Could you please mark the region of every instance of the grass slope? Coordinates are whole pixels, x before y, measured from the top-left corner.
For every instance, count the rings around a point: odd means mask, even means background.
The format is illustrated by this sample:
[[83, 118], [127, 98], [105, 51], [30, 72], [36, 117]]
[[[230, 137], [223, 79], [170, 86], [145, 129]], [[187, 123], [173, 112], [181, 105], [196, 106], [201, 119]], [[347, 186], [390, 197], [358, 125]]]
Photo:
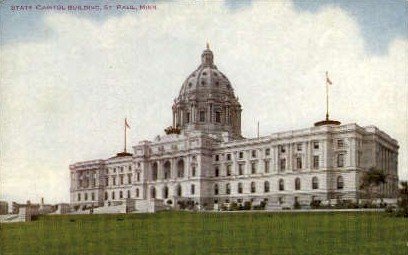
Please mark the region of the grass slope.
[[99, 215], [45, 216], [36, 221], [28, 223], [5, 224], [0, 226], [0, 254], [408, 254], [408, 219], [389, 217], [382, 213], [227, 213], [163, 212], [154, 214]]

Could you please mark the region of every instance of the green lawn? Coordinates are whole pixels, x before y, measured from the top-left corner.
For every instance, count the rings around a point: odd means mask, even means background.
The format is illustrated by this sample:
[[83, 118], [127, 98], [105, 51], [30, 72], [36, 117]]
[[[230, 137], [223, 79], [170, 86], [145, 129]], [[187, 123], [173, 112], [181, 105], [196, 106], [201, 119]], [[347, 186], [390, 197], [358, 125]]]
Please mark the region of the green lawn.
[[34, 222], [26, 223], [4, 224], [0, 226], [0, 254], [385, 254], [408, 254], [408, 219], [391, 217], [383, 213], [261, 213], [209, 213], [163, 212], [154, 214], [101, 215], [45, 216]]

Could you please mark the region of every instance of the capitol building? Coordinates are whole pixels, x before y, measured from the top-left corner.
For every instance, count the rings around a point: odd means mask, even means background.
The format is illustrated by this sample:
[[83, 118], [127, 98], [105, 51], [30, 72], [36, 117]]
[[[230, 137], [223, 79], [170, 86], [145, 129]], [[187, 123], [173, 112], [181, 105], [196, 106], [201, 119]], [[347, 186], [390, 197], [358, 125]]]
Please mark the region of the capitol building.
[[372, 167], [384, 170], [387, 175], [387, 181], [380, 189], [384, 198], [395, 198], [398, 190], [398, 142], [375, 126], [367, 126], [363, 127], [353, 123], [345, 124], [327, 119], [303, 129], [281, 132], [255, 138], [244, 138], [241, 133], [241, 105], [228, 78], [214, 65], [214, 56], [208, 45], [201, 55], [201, 64], [185, 80], [171, 110], [173, 121], [171, 126], [165, 129], [165, 135], [158, 135], [154, 140], [145, 140], [132, 145], [131, 153], [124, 151], [110, 158], [78, 162], [70, 165], [70, 197], [71, 205], [86, 207], [105, 207], [121, 203], [134, 203], [137, 210], [138, 205], [151, 201], [176, 208], [182, 202], [189, 202], [200, 208], [211, 210], [223, 204], [232, 202], [243, 203], [249, 201], [253, 204], [264, 202], [269, 205], [277, 205], [298, 203], [304, 205], [316, 200], [334, 203], [340, 200], [357, 201], [365, 196], [360, 187], [361, 176]]

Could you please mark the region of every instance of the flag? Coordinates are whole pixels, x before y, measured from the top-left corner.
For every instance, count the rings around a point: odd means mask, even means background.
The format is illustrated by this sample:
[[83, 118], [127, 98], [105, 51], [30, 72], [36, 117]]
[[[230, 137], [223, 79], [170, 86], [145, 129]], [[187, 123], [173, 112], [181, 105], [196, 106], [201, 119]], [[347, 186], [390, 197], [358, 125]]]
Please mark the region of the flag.
[[326, 83], [330, 85], [332, 85], [332, 83], [328, 76], [328, 72], [326, 70]]
[[125, 126], [130, 129], [130, 127], [127, 121], [127, 118], [125, 118]]

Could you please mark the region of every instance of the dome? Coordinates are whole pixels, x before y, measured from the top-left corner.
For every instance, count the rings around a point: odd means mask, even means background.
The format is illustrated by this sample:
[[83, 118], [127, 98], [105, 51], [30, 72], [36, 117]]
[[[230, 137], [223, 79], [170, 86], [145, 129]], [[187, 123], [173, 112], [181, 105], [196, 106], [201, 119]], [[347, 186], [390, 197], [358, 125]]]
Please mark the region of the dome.
[[174, 130], [187, 132], [195, 130], [198, 130], [217, 135], [225, 135], [225, 131], [233, 138], [237, 138], [241, 137], [241, 122], [240, 118], [241, 112], [241, 107], [235, 95], [231, 84], [227, 77], [220, 71], [219, 71], [214, 63], [214, 56], [207, 43], [207, 47], [201, 55], [201, 63], [196, 70], [191, 73], [183, 83], [178, 96], [174, 101], [173, 110], [173, 126], [168, 128], [166, 132]]

